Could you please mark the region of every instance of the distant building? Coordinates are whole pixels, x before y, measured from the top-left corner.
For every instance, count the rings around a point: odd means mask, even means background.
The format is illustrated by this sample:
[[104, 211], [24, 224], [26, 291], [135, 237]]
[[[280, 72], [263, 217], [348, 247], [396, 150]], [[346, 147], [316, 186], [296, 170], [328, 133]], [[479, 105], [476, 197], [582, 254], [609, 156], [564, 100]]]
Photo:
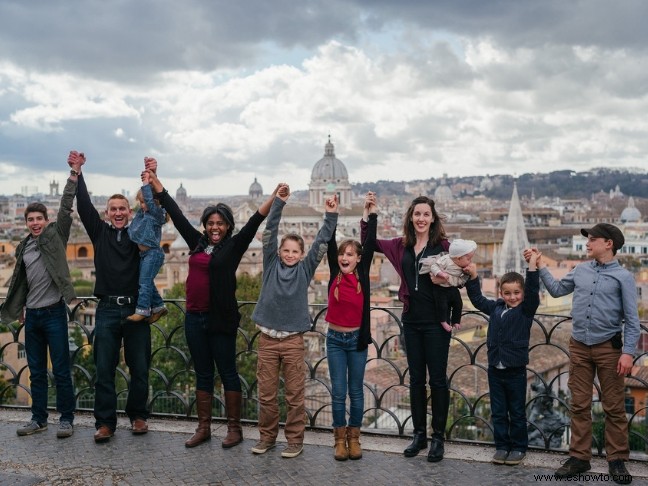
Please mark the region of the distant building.
[[334, 194], [338, 194], [339, 208], [351, 208], [352, 202], [352, 193], [347, 170], [343, 162], [335, 157], [334, 146], [331, 142], [329, 135], [329, 139], [325, 146], [325, 152], [324, 157], [317, 162], [313, 168], [311, 178], [309, 185], [309, 206], [318, 211], [323, 211], [325, 199]]
[[624, 208], [621, 214], [620, 219], [621, 223], [625, 224], [628, 223], [637, 223], [641, 221], [642, 216], [640, 211], [635, 206], [634, 198], [631, 195], [628, 200], [628, 204], [626, 208]]
[[522, 253], [523, 249], [528, 247], [529, 243], [523, 217], [517, 190], [517, 185], [514, 183], [513, 191], [503, 240], [501, 248], [494, 253], [493, 270], [495, 276], [500, 277], [506, 273], [514, 271], [522, 274], [526, 266]]
[[251, 199], [255, 201], [260, 199], [263, 195], [263, 189], [260, 183], [257, 182], [257, 178], [255, 177], [253, 182], [250, 186], [249, 191], [249, 195]]

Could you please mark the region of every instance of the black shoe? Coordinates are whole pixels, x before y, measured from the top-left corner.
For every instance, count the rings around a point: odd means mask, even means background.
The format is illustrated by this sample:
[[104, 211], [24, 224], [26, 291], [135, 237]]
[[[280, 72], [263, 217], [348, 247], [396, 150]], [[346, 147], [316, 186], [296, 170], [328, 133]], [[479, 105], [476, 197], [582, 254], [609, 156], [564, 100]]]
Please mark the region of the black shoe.
[[415, 432], [411, 443], [404, 451], [404, 457], [414, 457], [418, 455], [420, 451], [427, 448], [427, 438], [425, 433], [421, 433]]
[[632, 481], [632, 477], [625, 466], [623, 460], [620, 459], [616, 460], [609, 461], [608, 466], [609, 473], [612, 477], [613, 481], [618, 484], [630, 484]]
[[432, 437], [431, 443], [429, 451], [427, 457], [427, 462], [438, 462], [442, 460], [444, 455], [444, 439], [437, 437]]
[[578, 474], [583, 473], [591, 469], [590, 461], [581, 460], [575, 457], [570, 456], [563, 464], [559, 469], [555, 471], [555, 476], [559, 478], [570, 477]]

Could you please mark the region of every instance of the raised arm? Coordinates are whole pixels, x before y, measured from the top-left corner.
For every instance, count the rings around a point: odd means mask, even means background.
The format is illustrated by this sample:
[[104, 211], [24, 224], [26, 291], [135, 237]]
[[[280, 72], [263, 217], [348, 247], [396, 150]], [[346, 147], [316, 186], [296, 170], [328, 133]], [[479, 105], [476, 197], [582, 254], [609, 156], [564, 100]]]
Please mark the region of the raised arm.
[[312, 276], [327, 250], [328, 243], [332, 236], [337, 224], [338, 216], [337, 210], [338, 206], [337, 196], [334, 195], [326, 200], [325, 205], [325, 216], [323, 225], [319, 230], [313, 243], [304, 260], [305, 266], [310, 277]]
[[82, 166], [86, 163], [86, 158], [84, 154], [76, 151], [71, 151], [68, 157], [68, 164], [72, 169], [78, 173], [78, 176], [71, 175], [71, 179], [77, 178], [77, 191], [76, 195], [77, 201], [77, 209], [82, 223], [91, 240], [94, 241], [99, 225], [104, 224], [102, 219], [98, 212], [92, 203], [82, 173]]
[[156, 174], [150, 170], [148, 170], [149, 183], [156, 196], [160, 202], [161, 206], [167, 211], [176, 228], [191, 250], [196, 247], [202, 235], [202, 233], [192, 225], [184, 215], [182, 211], [174, 200], [159, 180]]
[[277, 194], [272, 203], [267, 220], [265, 229], [262, 236], [263, 250], [263, 259], [264, 269], [276, 261], [278, 257], [278, 238], [279, 224], [282, 212], [285, 205], [290, 196], [290, 190], [288, 185], [281, 183], [277, 189]]
[[66, 183], [61, 200], [57, 216], [57, 231], [62, 240], [66, 243], [69, 239], [72, 222], [73, 203], [77, 190], [78, 176], [71, 174]]

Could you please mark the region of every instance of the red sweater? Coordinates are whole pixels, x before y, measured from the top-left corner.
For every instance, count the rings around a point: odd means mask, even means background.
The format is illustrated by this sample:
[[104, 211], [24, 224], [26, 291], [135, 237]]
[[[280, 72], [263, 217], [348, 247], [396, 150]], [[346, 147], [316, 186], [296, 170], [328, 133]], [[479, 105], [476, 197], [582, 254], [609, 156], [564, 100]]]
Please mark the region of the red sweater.
[[[361, 289], [358, 293], [358, 280], [354, 274], [344, 274], [340, 273], [341, 277], [339, 284], [337, 276], [329, 289], [328, 308], [325, 320], [328, 322], [342, 327], [357, 328], [361, 326], [363, 310], [363, 293]], [[335, 290], [338, 289], [338, 298], [335, 297]]]

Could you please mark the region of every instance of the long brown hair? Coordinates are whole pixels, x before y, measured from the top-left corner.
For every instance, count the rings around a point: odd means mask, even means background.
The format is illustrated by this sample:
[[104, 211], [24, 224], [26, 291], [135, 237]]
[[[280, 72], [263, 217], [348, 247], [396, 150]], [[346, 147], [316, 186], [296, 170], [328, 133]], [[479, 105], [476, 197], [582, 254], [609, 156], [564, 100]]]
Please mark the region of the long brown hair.
[[430, 206], [432, 212], [433, 220], [430, 226], [429, 233], [429, 243], [433, 246], [437, 245], [442, 240], [446, 238], [445, 231], [443, 227], [442, 218], [436, 211], [434, 201], [426, 196], [419, 196], [412, 201], [404, 216], [403, 223], [403, 244], [407, 247], [415, 246], [416, 242], [416, 234], [412, 220], [412, 218], [415, 206], [419, 204], [426, 204]]

